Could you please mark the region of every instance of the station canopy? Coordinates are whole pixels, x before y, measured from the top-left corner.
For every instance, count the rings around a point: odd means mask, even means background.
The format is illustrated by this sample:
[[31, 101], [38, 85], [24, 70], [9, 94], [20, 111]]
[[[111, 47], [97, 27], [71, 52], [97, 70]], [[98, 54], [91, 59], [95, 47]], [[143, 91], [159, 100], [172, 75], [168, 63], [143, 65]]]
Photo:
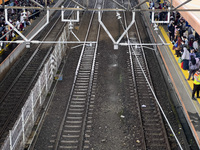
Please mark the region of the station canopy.
[[[196, 32], [200, 35], [200, 11], [184, 11], [180, 11], [180, 13], [189, 24], [193, 27]], [[198, 9], [200, 10], [200, 0], [191, 0], [191, 1], [187, 3], [179, 8], [177, 9], [183, 9], [187, 10], [188, 9]], [[185, 2], [187, 1], [185, 0], [172, 0], [172, 5], [175, 7], [176, 7]], [[170, 1], [171, 3], [171, 0], [169, 0]]]

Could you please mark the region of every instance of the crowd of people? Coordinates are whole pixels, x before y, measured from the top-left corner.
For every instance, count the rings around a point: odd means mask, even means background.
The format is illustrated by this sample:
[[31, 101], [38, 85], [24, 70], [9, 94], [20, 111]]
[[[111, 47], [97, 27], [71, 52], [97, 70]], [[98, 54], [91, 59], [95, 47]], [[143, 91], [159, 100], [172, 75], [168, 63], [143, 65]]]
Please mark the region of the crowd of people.
[[[200, 57], [199, 44], [200, 38], [198, 33], [193, 29], [191, 25], [189, 25], [187, 21], [180, 15], [180, 13], [175, 11], [170, 14], [170, 21], [168, 25], [167, 23], [169, 38], [173, 45], [174, 55], [179, 58], [177, 63], [181, 63], [181, 67], [183, 70], [187, 70], [189, 73], [187, 80], [188, 80], [192, 79], [194, 84], [193, 90], [192, 93], [192, 100], [196, 100], [195, 94], [197, 91], [197, 98], [200, 98], [199, 94], [200, 88]], [[155, 8], [156, 9], [167, 9], [169, 5], [167, 1], [163, 0], [158, 0], [155, 4], [153, 0], [150, 0], [149, 7], [149, 9]], [[164, 21], [166, 21], [168, 17], [168, 13], [166, 12], [159, 12], [156, 14], [155, 12], [155, 17], [154, 15], [155, 20]], [[150, 20], [151, 18], [152, 17], [150, 13]]]
[[193, 82], [194, 84], [192, 94], [192, 100], [196, 100], [195, 94], [197, 91], [197, 98], [200, 98], [199, 94], [200, 88], [200, 59], [199, 42], [200, 38], [198, 33], [194, 31], [194, 30], [181, 15], [177, 12], [176, 14], [171, 16], [170, 18], [170, 22], [168, 26], [169, 37], [174, 46], [173, 45], [174, 54], [179, 58], [178, 62], [181, 63], [181, 68], [184, 70], [188, 70], [189, 74], [188, 78], [187, 79], [188, 81], [192, 77]]
[[[23, 32], [27, 26], [31, 25], [32, 21], [40, 15], [40, 11], [36, 9], [27, 9], [29, 10], [23, 9], [8, 9], [8, 21], [20, 31]], [[3, 8], [1, 9], [0, 10], [0, 41], [9, 41], [16, 37], [17, 33], [6, 23], [5, 18], [5, 13]], [[33, 3], [28, 0], [8, 0], [10, 1], [6, 2], [6, 5], [11, 6], [35, 6], [38, 4]], [[0, 50], [5, 48], [6, 43], [5, 45], [3, 42], [0, 42]], [[37, 0], [35, 0], [39, 3], [43, 5], [44, 5], [44, 1], [42, 0], [41, 1]], [[49, 3], [53, 0], [50, 0], [46, 1]]]

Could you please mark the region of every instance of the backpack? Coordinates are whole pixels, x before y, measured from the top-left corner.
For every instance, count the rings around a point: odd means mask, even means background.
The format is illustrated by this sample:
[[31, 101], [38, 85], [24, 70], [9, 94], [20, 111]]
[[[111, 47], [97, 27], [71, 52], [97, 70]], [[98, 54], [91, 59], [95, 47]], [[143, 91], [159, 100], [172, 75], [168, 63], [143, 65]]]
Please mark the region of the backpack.
[[193, 66], [194, 65], [196, 64], [196, 58], [195, 60], [194, 56], [191, 56], [191, 60]]

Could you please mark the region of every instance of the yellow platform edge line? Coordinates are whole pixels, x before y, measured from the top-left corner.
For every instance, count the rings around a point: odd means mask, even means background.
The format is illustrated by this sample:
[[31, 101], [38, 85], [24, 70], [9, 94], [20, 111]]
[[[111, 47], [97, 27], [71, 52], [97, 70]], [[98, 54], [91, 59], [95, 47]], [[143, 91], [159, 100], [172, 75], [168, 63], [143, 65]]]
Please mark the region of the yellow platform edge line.
[[[167, 43], [170, 43], [169, 47], [173, 55], [175, 52], [175, 50], [173, 50], [173, 45], [170, 40], [168, 35], [164, 28], [161, 26], [159, 26], [159, 28], [161, 32]], [[189, 72], [187, 70], [183, 70], [181, 67], [181, 63], [178, 63], [178, 56], [177, 58], [174, 54], [173, 58], [174, 57], [180, 68], [185, 77], [185, 79], [187, 79], [189, 75]], [[187, 80], [187, 81], [190, 86], [192, 90], [193, 88], [193, 80], [189, 79], [191, 80]], [[199, 103], [200, 103], [200, 99], [197, 99]], [[198, 110], [200, 114], [200, 110], [198, 108]]]

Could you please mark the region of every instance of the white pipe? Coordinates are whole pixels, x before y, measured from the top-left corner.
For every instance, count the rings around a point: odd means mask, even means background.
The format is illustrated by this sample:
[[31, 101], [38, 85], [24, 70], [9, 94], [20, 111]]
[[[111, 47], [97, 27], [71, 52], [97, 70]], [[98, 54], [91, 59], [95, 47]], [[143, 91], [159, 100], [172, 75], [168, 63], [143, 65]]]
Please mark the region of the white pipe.
[[[61, 11], [61, 21], [64, 22], [79, 22], [79, 10], [77, 10], [77, 18], [73, 20], [69, 19], [64, 19], [64, 10], [62, 10]], [[62, 9], [65, 7], [63, 6], [61, 6]], [[76, 7], [79, 8], [79, 6]]]
[[101, 15], [99, 10], [98, 13], [98, 20], [100, 24], [108, 35], [114, 44], [116, 44], [116, 42], [110, 33], [101, 20]]
[[84, 9], [87, 9], [79, 3], [74, 0], [72, 0], [73, 2]]
[[[41, 44], [39, 43], [48, 44], [52, 44], [50, 43], [59, 44], [57, 43], [65, 44], [72, 43], [72, 44], [76, 43], [74, 44], [78, 43], [76, 44], [85, 43], [92, 43], [96, 44], [96, 42], [94, 41], [43, 41], [33, 40], [31, 41], [27, 41], [28, 43]], [[0, 41], [3, 43], [24, 43], [25, 42], [26, 44], [26, 41], [22, 40], [18, 40], [14, 41]]]
[[12, 25], [8, 20], [8, 16], [7, 9], [5, 9], [5, 19], [6, 23], [16, 31], [25, 41], [30, 41], [19, 31], [17, 30], [19, 29], [14, 28], [16, 27]]
[[111, 0], [121, 7], [126, 10], [128, 9], [122, 5], [115, 0]]
[[110, 33], [101, 20], [101, 15], [99, 10], [98, 15], [98, 20], [100, 24], [108, 35], [114, 44], [114, 45], [118, 45], [120, 41], [121, 41], [125, 34], [127, 34], [128, 31], [131, 27], [135, 21], [135, 12], [132, 11], [132, 20], [128, 27], [126, 29], [122, 34], [118, 40], [116, 41], [118, 42], [116, 42]]
[[75, 35], [73, 31], [70, 31], [79, 42], [80, 42], [79, 38]]
[[[76, 43], [74, 44], [78, 43], [76, 44], [83, 43], [95, 43], [96, 45], [96, 42], [94, 41], [85, 41], [87, 42], [81, 41], [43, 41], [34, 40], [30, 41], [27, 41], [28, 43], [41, 44], [39, 43], [48, 44], [52, 44], [50, 43], [58, 44], [59, 43], [64, 44], [73, 43], [71, 44]], [[22, 43], [26, 42], [23, 40], [18, 40], [14, 41], [0, 41], [3, 43]]]
[[167, 21], [157, 21], [153, 20], [156, 18], [154, 18], [155, 10], [154, 12], [155, 8], [153, 6], [152, 11], [153, 9], [152, 14], [152, 23], [169, 23], [170, 19], [170, 10], [171, 8], [169, 6], [168, 11], [168, 17]]
[[31, 37], [30, 38], [29, 40], [31, 41], [44, 27], [49, 23], [49, 9], [47, 9], [47, 16], [46, 14], [47, 19], [46, 17], [47, 20], [45, 24]]
[[158, 35], [163, 44], [165, 44], [163, 40], [160, 35]]
[[128, 31], [134, 23], [135, 21], [135, 12], [132, 11], [132, 20], [128, 27], [126, 29], [123, 33], [118, 40], [116, 44], [120, 44], [119, 43], [124, 36], [126, 34], [127, 34]]
[[[53, 43], [58, 44], [56, 43], [61, 43], [65, 44], [70, 43], [74, 44], [75, 42], [75, 44], [78, 43], [76, 44], [83, 43], [97, 43], [94, 41], [85, 41], [87, 42], [81, 41], [45, 41], [31, 40], [33, 41], [28, 41], [28, 42], [37, 44], [41, 43], [46, 44]], [[148, 46], [161, 45], [171, 45], [168, 43], [120, 43], [118, 44], [122, 46], [135, 45], [142, 46], [146, 45], [146, 46], [150, 45]], [[0, 41], [3, 43], [23, 43], [26, 41], [22, 40], [18, 40], [14, 41]]]
[[44, 8], [43, 6], [34, 0], [31, 0], [32, 2], [39, 6], [39, 7]]
[[126, 46], [135, 45], [142, 46], [146, 45], [147, 47], [147, 45], [151, 46], [158, 45], [171, 45], [168, 43], [120, 43], [118, 44], [122, 46]]

